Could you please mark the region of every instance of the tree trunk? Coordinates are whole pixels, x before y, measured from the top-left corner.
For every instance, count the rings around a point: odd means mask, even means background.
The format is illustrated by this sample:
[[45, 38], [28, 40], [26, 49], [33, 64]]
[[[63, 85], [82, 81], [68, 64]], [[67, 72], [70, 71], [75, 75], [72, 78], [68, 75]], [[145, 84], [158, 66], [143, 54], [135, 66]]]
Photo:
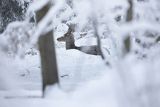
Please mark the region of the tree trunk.
[[39, 39], [38, 43], [39, 47], [40, 54], [41, 58], [41, 67], [42, 71], [43, 87], [43, 93], [44, 91], [46, 86], [48, 85], [52, 85], [56, 83], [58, 83], [58, 73], [56, 59], [55, 46], [54, 48], [53, 35], [52, 37], [53, 31], [51, 31], [46, 34], [40, 36]]
[[[47, 85], [52, 85], [56, 83], [58, 83], [58, 74], [56, 58], [55, 48], [54, 43], [53, 34], [53, 30], [45, 34], [40, 35], [38, 42], [40, 54], [41, 60], [41, 68], [42, 72], [43, 88], [42, 86], [43, 92], [43, 97], [45, 94], [45, 89]], [[45, 16], [48, 11], [50, 7], [50, 4], [49, 3], [40, 10], [36, 13], [37, 17], [37, 23]]]
[[[123, 55], [124, 56], [130, 52], [131, 46], [131, 38], [129, 33], [124, 40], [124, 44]], [[126, 21], [127, 23], [132, 21], [133, 17], [133, 1], [132, 0], [128, 0], [129, 6], [128, 11], [127, 9]]]

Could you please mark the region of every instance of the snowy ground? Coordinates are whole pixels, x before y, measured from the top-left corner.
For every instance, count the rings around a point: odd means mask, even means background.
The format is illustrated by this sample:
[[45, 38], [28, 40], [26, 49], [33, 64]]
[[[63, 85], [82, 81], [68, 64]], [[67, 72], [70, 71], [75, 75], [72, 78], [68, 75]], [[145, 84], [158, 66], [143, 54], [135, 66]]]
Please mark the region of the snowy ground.
[[[160, 60], [159, 55], [159, 45], [154, 47], [158, 50], [153, 49], [148, 56], [152, 59], [148, 59], [140, 60], [142, 59], [137, 59], [132, 55], [128, 56], [122, 60], [113, 68], [106, 67], [100, 56], [89, 55], [81, 52], [77, 50], [66, 50], [61, 46], [56, 46], [57, 57], [58, 67], [59, 73], [60, 85], [51, 86], [46, 89], [45, 98], [42, 98], [41, 87], [41, 74], [40, 67], [39, 54], [35, 55], [26, 55], [25, 59], [21, 59], [17, 58], [8, 60], [4, 63], [0, 63], [0, 68], [7, 68], [2, 70], [2, 75], [4, 71], [5, 76], [0, 75], [0, 89], [5, 85], [8, 90], [4, 89], [0, 91], [0, 107], [47, 107], [53, 107], [51, 106], [60, 107], [139, 107], [140, 105], [146, 107], [152, 107], [153, 104], [154, 107], [158, 107], [160, 101], [159, 96], [160, 96], [159, 85], [160, 84], [159, 79], [159, 66]], [[107, 47], [111, 53], [113, 52], [112, 47]], [[6, 74], [5, 70], [10, 75], [6, 78]], [[7, 63], [8, 65], [4, 65]], [[14, 69], [7, 69], [12, 68]]]
[[[100, 56], [90, 55], [81, 52], [77, 50], [67, 50], [67, 51], [63, 48], [57, 48], [56, 50], [57, 54], [57, 58], [59, 73], [60, 85], [60, 89], [56, 86], [48, 91], [46, 99], [41, 99], [42, 94], [41, 91], [41, 76], [40, 65], [39, 54], [35, 55], [26, 55], [25, 59], [23, 59], [15, 58], [13, 62], [12, 63], [16, 62], [17, 70], [14, 71], [15, 77], [13, 78], [17, 78], [18, 90], [17, 88], [15, 89], [11, 88], [11, 90], [1, 90], [0, 93], [0, 103], [1, 101], [0, 107], [6, 107], [15, 106], [13, 107], [24, 106], [29, 107], [34, 105], [36, 107], [44, 107], [44, 105], [62, 107], [67, 105], [70, 106], [78, 105], [78, 98], [82, 97], [80, 93], [79, 95], [78, 89], [82, 89], [82, 91], [82, 92], [87, 93], [84, 91], [90, 91], [82, 88], [87, 86], [88, 82], [92, 80], [99, 80], [99, 79], [104, 73], [106, 69], [106, 67], [103, 62]], [[84, 102], [87, 107], [86, 102], [87, 101], [82, 101], [83, 104]], [[95, 102], [99, 104], [101, 102]], [[97, 88], [95, 87], [93, 86], [93, 88]]]

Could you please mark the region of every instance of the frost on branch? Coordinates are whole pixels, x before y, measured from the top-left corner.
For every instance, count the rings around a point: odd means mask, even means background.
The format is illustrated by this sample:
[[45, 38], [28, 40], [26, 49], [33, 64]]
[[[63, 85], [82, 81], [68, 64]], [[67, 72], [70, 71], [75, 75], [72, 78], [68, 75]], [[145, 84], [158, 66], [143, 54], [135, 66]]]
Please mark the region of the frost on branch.
[[14, 22], [10, 24], [9, 25], [3, 34], [0, 35], [4, 38], [5, 43], [3, 43], [3, 48], [2, 48], [4, 52], [12, 56], [17, 56], [24, 57], [25, 53], [25, 50], [29, 48], [30, 48], [29, 42], [33, 35], [32, 35], [34, 31], [34, 29], [33, 24], [26, 22]]

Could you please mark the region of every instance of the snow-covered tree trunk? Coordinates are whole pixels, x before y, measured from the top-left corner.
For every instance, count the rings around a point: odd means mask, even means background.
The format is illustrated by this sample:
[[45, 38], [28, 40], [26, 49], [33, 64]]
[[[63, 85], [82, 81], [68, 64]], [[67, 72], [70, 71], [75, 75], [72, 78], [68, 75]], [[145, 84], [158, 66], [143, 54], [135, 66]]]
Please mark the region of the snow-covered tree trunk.
[[[128, 8], [126, 16], [126, 21], [127, 23], [132, 21], [133, 17], [133, 1], [132, 0], [128, 0], [129, 7]], [[124, 53], [123, 51], [124, 54], [122, 55], [125, 55], [130, 52], [131, 44], [131, 39], [130, 34], [128, 34], [125, 39], [124, 42], [124, 51], [123, 49]]]
[[[43, 97], [44, 95], [45, 87], [48, 85], [52, 85], [56, 83], [58, 83], [58, 73], [56, 60], [56, 56], [53, 36], [53, 30], [49, 31], [48, 33], [42, 34], [39, 38], [38, 42], [39, 48], [41, 59], [42, 74], [43, 84]], [[37, 19], [37, 23], [44, 17], [50, 8], [50, 4], [49, 3], [40, 10], [36, 13]]]

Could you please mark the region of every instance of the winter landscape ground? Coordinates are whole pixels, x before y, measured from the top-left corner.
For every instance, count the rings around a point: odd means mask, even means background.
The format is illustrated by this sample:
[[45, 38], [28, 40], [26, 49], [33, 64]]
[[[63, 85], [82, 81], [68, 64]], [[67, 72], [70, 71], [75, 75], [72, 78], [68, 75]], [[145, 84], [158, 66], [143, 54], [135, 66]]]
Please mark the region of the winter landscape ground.
[[[159, 107], [160, 105], [160, 0], [75, 0], [0, 0], [0, 107]], [[57, 75], [47, 75], [53, 72]], [[51, 40], [47, 38], [51, 36]]]

